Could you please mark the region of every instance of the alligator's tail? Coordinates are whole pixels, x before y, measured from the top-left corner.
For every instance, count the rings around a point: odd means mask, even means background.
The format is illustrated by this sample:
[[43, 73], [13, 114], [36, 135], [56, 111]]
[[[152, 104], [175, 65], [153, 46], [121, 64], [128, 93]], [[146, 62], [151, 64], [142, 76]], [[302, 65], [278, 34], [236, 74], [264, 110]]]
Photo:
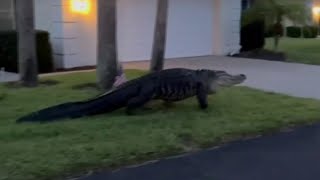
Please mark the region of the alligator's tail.
[[86, 115], [88, 108], [90, 108], [87, 103], [77, 102], [69, 102], [71, 103], [66, 103], [54, 106], [37, 111], [20, 118], [16, 121], [17, 123], [26, 122], [37, 122], [37, 121], [41, 122], [57, 120], [57, 119], [72, 118], [80, 117]]
[[64, 119], [68, 119], [79, 118], [85, 116], [93, 115], [112, 111], [117, 109], [124, 105], [124, 98], [116, 98], [115, 93], [110, 93], [112, 94], [103, 95], [93, 99], [85, 101], [74, 102], [70, 102], [57, 105], [40, 110], [27, 115], [20, 118], [16, 121], [17, 123], [28, 122], [47, 122]]

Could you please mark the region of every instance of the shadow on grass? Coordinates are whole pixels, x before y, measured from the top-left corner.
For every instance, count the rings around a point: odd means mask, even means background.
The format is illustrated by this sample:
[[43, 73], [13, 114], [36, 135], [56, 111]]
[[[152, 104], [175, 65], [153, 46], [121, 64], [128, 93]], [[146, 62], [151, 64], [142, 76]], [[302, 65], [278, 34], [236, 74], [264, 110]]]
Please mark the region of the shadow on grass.
[[[54, 80], [40, 80], [39, 82], [39, 86], [41, 87], [54, 86], [59, 84], [61, 82]], [[22, 85], [22, 83], [18, 81], [13, 81], [15, 82], [9, 82], [4, 84], [5, 87], [10, 89], [25, 88], [26, 88], [26, 87]]]

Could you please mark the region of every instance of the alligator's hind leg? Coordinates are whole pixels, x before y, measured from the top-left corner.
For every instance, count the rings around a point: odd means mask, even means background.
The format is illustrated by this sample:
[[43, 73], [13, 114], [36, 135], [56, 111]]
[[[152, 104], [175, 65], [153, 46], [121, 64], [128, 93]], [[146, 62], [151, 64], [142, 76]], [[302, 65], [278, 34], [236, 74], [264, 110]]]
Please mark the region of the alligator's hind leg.
[[207, 89], [204, 85], [200, 84], [198, 87], [197, 92], [197, 97], [199, 104], [199, 105], [201, 109], [207, 109], [208, 105], [207, 94]]
[[148, 86], [147, 88], [142, 88], [139, 94], [136, 96], [130, 99], [129, 100], [127, 104], [126, 111], [126, 112], [128, 115], [132, 115], [134, 110], [138, 108], [142, 107], [148, 102], [152, 99], [154, 93], [153, 88], [152, 86]]
[[127, 115], [133, 115], [134, 113], [135, 112], [132, 112], [138, 108], [143, 107], [150, 99], [151, 101], [151, 97], [145, 96], [139, 96], [132, 98], [128, 101], [127, 105], [126, 110]]

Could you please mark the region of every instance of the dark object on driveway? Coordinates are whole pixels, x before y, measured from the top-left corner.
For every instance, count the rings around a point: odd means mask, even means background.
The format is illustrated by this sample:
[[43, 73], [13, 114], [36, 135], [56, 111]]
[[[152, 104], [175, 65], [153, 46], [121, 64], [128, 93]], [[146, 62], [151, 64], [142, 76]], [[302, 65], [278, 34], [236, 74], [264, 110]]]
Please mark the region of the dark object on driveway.
[[201, 108], [204, 109], [208, 107], [207, 95], [215, 93], [222, 86], [232, 86], [243, 82], [246, 78], [246, 76], [242, 74], [238, 75], [231, 75], [223, 71], [205, 70], [195, 70], [180, 68], [174, 68], [151, 73], [130, 81], [128, 81], [118, 87], [114, 90], [105, 93], [95, 98], [89, 100], [77, 102], [71, 102], [58, 105], [41, 110], [30, 114], [17, 120], [17, 122], [24, 122], [28, 121], [35, 122], [37, 121], [44, 122], [67, 118], [76, 118], [110, 112], [123, 107], [126, 107], [127, 114], [132, 114], [134, 110], [142, 106], [153, 99], [160, 99], [169, 103], [186, 99], [196, 95]]

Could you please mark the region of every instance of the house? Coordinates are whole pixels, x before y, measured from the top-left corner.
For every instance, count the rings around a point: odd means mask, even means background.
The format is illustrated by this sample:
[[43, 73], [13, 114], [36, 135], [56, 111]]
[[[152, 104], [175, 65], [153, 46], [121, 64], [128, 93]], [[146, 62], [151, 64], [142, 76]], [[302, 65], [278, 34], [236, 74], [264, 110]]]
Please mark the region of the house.
[[[168, 58], [189, 57], [211, 55], [227, 55], [237, 53], [240, 48], [240, 26], [241, 0], [169, 0], [169, 11], [167, 33], [167, 41], [165, 57]], [[58, 68], [70, 68], [74, 67], [96, 65], [97, 25], [97, 0], [34, 0], [35, 6], [36, 29], [49, 31], [54, 53], [55, 66]], [[132, 61], [149, 60], [151, 56], [152, 45], [156, 11], [157, 0], [117, 0], [118, 6], [117, 12], [118, 22], [117, 26], [118, 50], [118, 54], [119, 60], [123, 62]], [[14, 0], [0, 0], [0, 29], [15, 29], [14, 16]]]

